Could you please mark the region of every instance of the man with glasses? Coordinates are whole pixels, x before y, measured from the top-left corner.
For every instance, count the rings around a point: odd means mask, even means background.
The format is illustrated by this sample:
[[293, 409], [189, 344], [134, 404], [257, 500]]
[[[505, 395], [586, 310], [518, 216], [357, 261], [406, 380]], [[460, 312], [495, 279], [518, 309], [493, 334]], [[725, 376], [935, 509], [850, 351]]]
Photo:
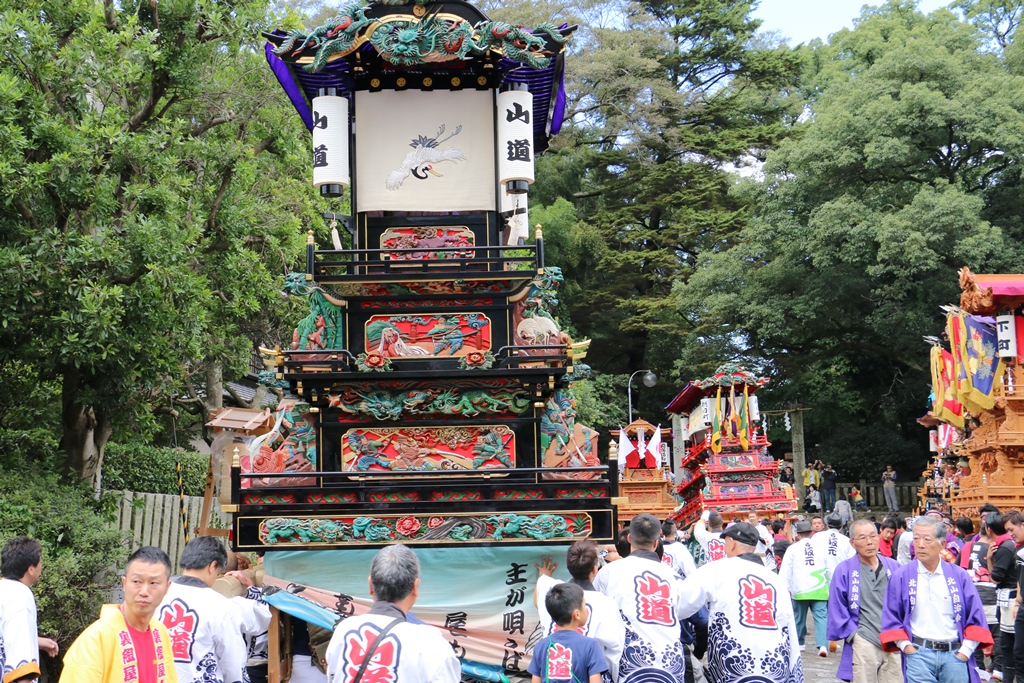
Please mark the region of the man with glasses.
[[993, 640], [979, 595], [969, 575], [957, 565], [942, 561], [941, 554], [945, 547], [945, 526], [941, 518], [925, 515], [917, 520], [913, 527], [913, 539], [917, 559], [894, 572], [887, 587], [880, 638], [883, 647], [890, 650], [897, 648], [902, 651], [905, 680], [917, 683], [962, 683], [965, 679], [975, 683], [980, 681], [974, 658], [974, 651], [980, 645], [992, 644]]
[[843, 641], [843, 651], [837, 675], [841, 680], [859, 683], [900, 683], [903, 679], [900, 659], [897, 653], [883, 651], [880, 639], [883, 606], [887, 587], [891, 576], [899, 567], [898, 562], [879, 554], [879, 535], [872, 522], [862, 519], [854, 522], [851, 530], [853, 547], [857, 554], [839, 564], [832, 578], [828, 602], [828, 637], [830, 641]]

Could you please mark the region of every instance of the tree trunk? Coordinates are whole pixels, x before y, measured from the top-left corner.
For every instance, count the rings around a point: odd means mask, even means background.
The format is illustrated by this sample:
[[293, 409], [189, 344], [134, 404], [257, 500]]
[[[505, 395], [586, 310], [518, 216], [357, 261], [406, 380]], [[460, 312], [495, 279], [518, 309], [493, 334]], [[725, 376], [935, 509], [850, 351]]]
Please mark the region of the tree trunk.
[[62, 437], [59, 445], [66, 452], [65, 471], [69, 473], [75, 473], [93, 484], [98, 492], [101, 484], [103, 454], [106, 444], [112, 434], [113, 428], [108, 411], [101, 405], [84, 404], [78, 400], [81, 381], [78, 369], [70, 368], [64, 372], [62, 383], [62, 411], [61, 415]]
[[221, 363], [217, 362], [212, 362], [207, 365], [206, 372], [206, 382], [205, 413], [204, 417], [208, 419], [211, 412], [223, 408], [223, 371]]
[[210, 361], [206, 367], [205, 400], [202, 413], [203, 421], [203, 437], [207, 444], [212, 443], [213, 434], [209, 432], [205, 425], [211, 418], [211, 413], [223, 409], [223, 393], [224, 389], [223, 378], [223, 369], [221, 363], [217, 361]]

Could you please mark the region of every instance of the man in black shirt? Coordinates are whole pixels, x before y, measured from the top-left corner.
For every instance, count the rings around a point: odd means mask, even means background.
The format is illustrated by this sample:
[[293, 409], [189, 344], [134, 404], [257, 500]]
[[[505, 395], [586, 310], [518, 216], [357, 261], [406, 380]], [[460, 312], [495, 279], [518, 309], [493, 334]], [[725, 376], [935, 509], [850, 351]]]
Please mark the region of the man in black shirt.
[[[1016, 548], [1014, 541], [1009, 539], [1002, 542], [991, 555], [990, 569], [991, 581], [996, 584], [997, 596], [997, 609], [999, 620], [998, 646], [1002, 655], [1002, 672], [1004, 681], [1011, 682], [1015, 680], [1014, 651], [1015, 638], [1014, 617], [1017, 591]], [[998, 513], [988, 513], [984, 521], [988, 536], [994, 539], [1006, 533], [1003, 517]]]
[[[1016, 599], [1010, 601], [1010, 610], [1017, 613], [1014, 623], [1013, 667], [1024, 675], [1024, 610], [1019, 609], [1021, 599], [1020, 586], [1024, 580], [1024, 560], [1021, 556], [1021, 548], [1024, 544], [1024, 518], [1018, 510], [1011, 510], [1003, 516], [1004, 525], [1006, 530], [1012, 537], [1017, 549], [1016, 561], [1017, 581], [1018, 582]], [[1009, 664], [1004, 654], [1003, 668], [1006, 669]], [[1012, 680], [1005, 676], [1003, 680], [1007, 683]], [[1018, 676], [1018, 680], [1024, 680], [1024, 678]], [[994, 534], [990, 531], [990, 535], [994, 538]]]
[[826, 464], [824, 469], [821, 473], [821, 488], [823, 508], [824, 513], [830, 512], [834, 508], [836, 501], [836, 483], [838, 475], [833, 469], [831, 464]]

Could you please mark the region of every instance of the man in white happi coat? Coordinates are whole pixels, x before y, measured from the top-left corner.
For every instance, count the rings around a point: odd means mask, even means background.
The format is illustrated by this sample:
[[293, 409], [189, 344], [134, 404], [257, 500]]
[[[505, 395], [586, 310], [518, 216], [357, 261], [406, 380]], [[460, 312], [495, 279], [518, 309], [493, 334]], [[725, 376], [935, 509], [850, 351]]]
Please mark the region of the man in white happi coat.
[[243, 620], [239, 609], [228, 599], [211, 588], [227, 564], [227, 553], [222, 543], [214, 537], [200, 536], [191, 540], [184, 548], [179, 563], [183, 574], [173, 579], [157, 610], [156, 617], [169, 630], [178, 683], [240, 683], [247, 680], [246, 671], [247, 652], [243, 638]]
[[754, 552], [759, 538], [758, 532], [748, 522], [734, 524], [722, 533], [727, 558], [700, 567], [694, 575], [683, 582], [680, 591], [679, 616], [685, 618], [707, 604], [709, 608], [707, 663], [711, 680], [717, 683], [803, 683], [804, 678], [790, 596], [782, 580], [764, 565], [761, 558]]
[[797, 540], [786, 550], [779, 574], [792, 599], [800, 651], [805, 649], [807, 612], [811, 612], [815, 626], [815, 643], [819, 656], [828, 657], [827, 626], [828, 622], [829, 572], [821, 551], [811, 538], [811, 524], [806, 521], [800, 521], [795, 524]]
[[725, 545], [721, 537], [724, 520], [718, 511], [705, 510], [702, 514], [701, 519], [693, 526], [693, 534], [704, 552], [704, 563], [725, 559]]
[[352, 683], [369, 655], [369, 660], [361, 681], [379, 683], [458, 683], [461, 676], [459, 660], [439, 629], [425, 624], [413, 624], [406, 619], [418, 596], [420, 584], [420, 564], [414, 552], [400, 543], [381, 549], [372, 559], [369, 580], [369, 591], [375, 602], [367, 614], [348, 617], [337, 624], [326, 653], [328, 683]]
[[675, 522], [668, 520], [662, 523], [663, 547], [662, 563], [673, 569], [678, 578], [682, 579], [696, 571], [696, 565], [690, 552], [677, 538], [677, 531]]
[[625, 628], [625, 640], [618, 673], [618, 683], [665, 683], [670, 680], [683, 683], [685, 675], [685, 652], [680, 641], [680, 623], [677, 615], [679, 582], [672, 569], [662, 563], [655, 552], [661, 533], [661, 523], [651, 514], [640, 514], [631, 521], [629, 529], [630, 556], [608, 564], [599, 571], [594, 582], [595, 587], [617, 603]]
[[838, 529], [842, 524], [842, 520], [837, 516], [829, 515], [825, 520], [828, 526], [826, 530], [814, 534], [811, 541], [815, 546], [816, 551], [822, 559], [827, 570], [828, 577], [833, 576], [841, 563], [855, 556], [856, 552], [847, 536], [843, 535]]
[[0, 679], [5, 683], [21, 680], [34, 680], [40, 675], [39, 656], [40, 647], [53, 657], [59, 653], [56, 641], [37, 637], [37, 611], [31, 587], [40, 579], [42, 568], [42, 550], [38, 540], [22, 536], [10, 540], [0, 552], [0, 610]]
[[[599, 561], [596, 543], [581, 539], [568, 548], [566, 556], [566, 565], [572, 578], [569, 582], [580, 586], [584, 592], [584, 600], [588, 613], [586, 622], [579, 630], [581, 634], [597, 640], [601, 646], [609, 668], [608, 673], [613, 681], [618, 680], [618, 668], [625, 638], [625, 628], [617, 604], [594, 587], [593, 582], [598, 572]], [[535, 599], [539, 614], [541, 627], [545, 635], [549, 635], [558, 628], [546, 609], [544, 601], [548, 593], [559, 581], [551, 575], [558, 565], [545, 556], [543, 565], [535, 565], [540, 573], [537, 581]]]

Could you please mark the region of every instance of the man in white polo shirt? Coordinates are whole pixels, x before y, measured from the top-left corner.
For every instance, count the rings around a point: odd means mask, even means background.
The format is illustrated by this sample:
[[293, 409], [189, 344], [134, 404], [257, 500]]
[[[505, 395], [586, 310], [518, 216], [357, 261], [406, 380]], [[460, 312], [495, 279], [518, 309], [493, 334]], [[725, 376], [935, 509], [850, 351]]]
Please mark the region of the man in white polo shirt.
[[974, 660], [974, 649], [993, 642], [979, 595], [969, 575], [958, 566], [941, 560], [940, 554], [945, 547], [946, 530], [942, 518], [923, 516], [914, 523], [913, 534], [916, 560], [899, 568], [892, 576], [887, 587], [880, 638], [883, 648], [891, 651], [896, 648], [902, 651], [905, 680], [917, 683], [979, 683], [980, 679]]

